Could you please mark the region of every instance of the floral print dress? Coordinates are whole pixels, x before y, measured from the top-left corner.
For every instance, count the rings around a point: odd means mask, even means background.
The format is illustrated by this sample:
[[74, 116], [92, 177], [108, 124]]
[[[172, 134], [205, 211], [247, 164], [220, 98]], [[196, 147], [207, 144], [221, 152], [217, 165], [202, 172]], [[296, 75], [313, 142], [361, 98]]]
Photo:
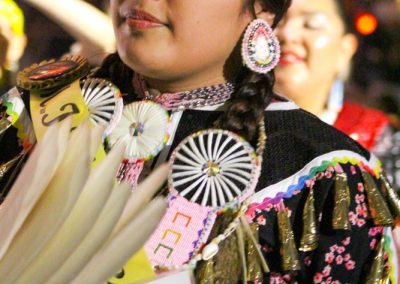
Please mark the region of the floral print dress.
[[[291, 102], [274, 102], [265, 111], [265, 125], [267, 137], [266, 149], [263, 158], [262, 170], [255, 193], [250, 199], [250, 204], [246, 213], [247, 219], [258, 227], [258, 237], [263, 256], [269, 268], [269, 272], [247, 281], [254, 283], [376, 283], [373, 278], [388, 279], [395, 284], [397, 280], [397, 257], [391, 234], [394, 212], [390, 217], [390, 222], [381, 224], [375, 218], [380, 205], [376, 206], [373, 196], [382, 187], [380, 162], [364, 148], [342, 133], [322, 122], [316, 117], [300, 109]], [[190, 134], [206, 128], [218, 117], [218, 111], [203, 111], [192, 110], [184, 112], [177, 128], [172, 148]], [[338, 201], [334, 197], [337, 190], [337, 178], [344, 175], [348, 201], [345, 212], [348, 228], [333, 228]], [[231, 256], [224, 259], [220, 265], [215, 259], [214, 271], [218, 274], [214, 279], [214, 283], [242, 283], [242, 272], [237, 272], [237, 276], [227, 277], [226, 274], [233, 274], [233, 270], [235, 254], [230, 250]], [[314, 222], [315, 230], [314, 235], [315, 243], [312, 249], [306, 250], [301, 249], [305, 228], [311, 225], [303, 218], [310, 209], [315, 218]], [[281, 224], [277, 215], [283, 210], [287, 218], [289, 235], [280, 233]], [[381, 193], [383, 204], [389, 202], [387, 196]], [[285, 242], [288, 235], [292, 237], [292, 242]], [[312, 189], [312, 206], [308, 201]], [[372, 191], [366, 186], [375, 187]], [[292, 255], [287, 256], [288, 250]]]

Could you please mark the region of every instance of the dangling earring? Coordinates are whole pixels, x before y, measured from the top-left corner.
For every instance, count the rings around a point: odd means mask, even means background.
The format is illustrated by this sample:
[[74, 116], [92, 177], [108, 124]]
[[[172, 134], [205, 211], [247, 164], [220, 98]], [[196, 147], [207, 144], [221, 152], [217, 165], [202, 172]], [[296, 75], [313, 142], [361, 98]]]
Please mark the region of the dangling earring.
[[242, 44], [242, 56], [244, 64], [251, 70], [257, 73], [266, 74], [276, 66], [279, 61], [280, 55], [280, 49], [279, 42], [268, 23], [264, 20], [260, 19], [255, 19], [250, 23], [245, 32]]

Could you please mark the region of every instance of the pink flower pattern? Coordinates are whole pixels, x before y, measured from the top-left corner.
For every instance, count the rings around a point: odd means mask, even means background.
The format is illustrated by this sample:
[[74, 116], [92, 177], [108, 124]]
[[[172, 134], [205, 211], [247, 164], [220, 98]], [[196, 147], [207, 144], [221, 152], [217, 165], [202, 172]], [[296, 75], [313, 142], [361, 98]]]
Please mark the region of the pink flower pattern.
[[[271, 275], [269, 284], [279, 284], [292, 283], [292, 276], [288, 274], [280, 275], [282, 274], [272, 272]], [[293, 282], [296, 283], [298, 282]]]
[[260, 215], [257, 219], [258, 226], [259, 225], [265, 225], [266, 223], [266, 217], [265, 219], [264, 215]]
[[304, 258], [304, 263], [306, 266], [310, 266], [312, 263], [311, 257], [309, 256], [308, 256]]
[[374, 250], [376, 247], [378, 243], [378, 240], [380, 240], [382, 236], [384, 229], [382, 226], [377, 226], [379, 227], [374, 227], [369, 229], [368, 235], [370, 239], [370, 246], [371, 250]]
[[350, 168], [350, 171], [352, 175], [355, 175], [356, 174], [356, 170], [355, 166], [352, 165]]
[[361, 182], [357, 184], [357, 189], [359, 193], [356, 194], [355, 199], [356, 205], [355, 212], [350, 210], [349, 215], [349, 219], [352, 225], [354, 226], [361, 227], [365, 225], [366, 224], [366, 220], [365, 220], [368, 216], [368, 211], [367, 206], [365, 202], [365, 199], [364, 186]]
[[[340, 238], [326, 250], [321, 252], [323, 258], [319, 260], [317, 271], [313, 271], [313, 283], [334, 284], [341, 284], [343, 280], [335, 279], [336, 273], [342, 274], [346, 270], [349, 274], [358, 272], [357, 266], [359, 261], [358, 256], [354, 251], [354, 247], [349, 245], [352, 243], [352, 237], [348, 236], [341, 240]], [[360, 228], [367, 226], [367, 219], [370, 218], [369, 211], [367, 207], [367, 199], [364, 184], [360, 181], [352, 184], [354, 184], [352, 195], [354, 197], [349, 214], [349, 220], [352, 226]], [[340, 166], [339, 171], [333, 167], [328, 167], [327, 169], [318, 173], [312, 178], [304, 182], [307, 188], [316, 188], [320, 185], [317, 181], [325, 179], [333, 179], [336, 171], [343, 172]], [[383, 234], [383, 227], [374, 227], [372, 228], [365, 228], [365, 233], [368, 233], [370, 251], [375, 250]], [[261, 226], [265, 226], [269, 219], [266, 219], [269, 214], [258, 215], [263, 212], [277, 211], [276, 206], [271, 203], [261, 210], [256, 208], [253, 220]], [[282, 273], [271, 271], [269, 279], [271, 283], [292, 283], [292, 276]], [[309, 269], [313, 269], [314, 256], [310, 255], [304, 255], [303, 265]], [[268, 254], [276, 251], [276, 248], [265, 243], [261, 247], [263, 253]], [[356, 166], [349, 166], [347, 174], [349, 179], [358, 174]], [[317, 216], [317, 220], [321, 221], [323, 212], [319, 211]], [[292, 207], [288, 206], [289, 216], [296, 213], [296, 211], [291, 212]], [[296, 190], [292, 195], [297, 195], [302, 190]]]
[[325, 262], [326, 264], [323, 269], [322, 272], [318, 272], [315, 274], [313, 279], [314, 283], [333, 283], [340, 284], [340, 281], [332, 279], [331, 275], [332, 269], [332, 265], [338, 266], [342, 266], [349, 271], [354, 269], [356, 264], [354, 260], [352, 260], [350, 253], [346, 252], [346, 247], [350, 244], [351, 238], [347, 237], [339, 243], [334, 244], [329, 247], [329, 251], [325, 255]]

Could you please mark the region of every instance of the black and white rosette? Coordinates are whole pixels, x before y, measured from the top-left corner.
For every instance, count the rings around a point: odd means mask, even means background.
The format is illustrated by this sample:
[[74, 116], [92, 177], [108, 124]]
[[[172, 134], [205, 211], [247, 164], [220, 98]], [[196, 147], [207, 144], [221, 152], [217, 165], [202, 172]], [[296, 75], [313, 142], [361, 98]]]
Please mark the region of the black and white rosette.
[[258, 157], [257, 157], [253, 148], [241, 137], [231, 132], [218, 129], [210, 129], [195, 133], [183, 140], [173, 152], [170, 160], [171, 166], [169, 178], [169, 184], [171, 191], [183, 197], [192, 202], [215, 209], [221, 209], [233, 205], [237, 205], [253, 193], [258, 180], [260, 170]]
[[126, 144], [125, 159], [136, 159], [149, 160], [158, 154], [168, 140], [170, 128], [170, 119], [166, 110], [160, 105], [150, 101], [138, 101], [125, 106], [123, 111], [122, 116], [117, 125], [108, 137], [108, 141], [111, 146], [120, 141]]
[[107, 126], [104, 135], [108, 136], [115, 127], [121, 117], [123, 109], [123, 100], [120, 92], [118, 88], [107, 80], [95, 78], [89, 78], [81, 82], [82, 90], [82, 95], [90, 113], [90, 119], [95, 125], [100, 123]]

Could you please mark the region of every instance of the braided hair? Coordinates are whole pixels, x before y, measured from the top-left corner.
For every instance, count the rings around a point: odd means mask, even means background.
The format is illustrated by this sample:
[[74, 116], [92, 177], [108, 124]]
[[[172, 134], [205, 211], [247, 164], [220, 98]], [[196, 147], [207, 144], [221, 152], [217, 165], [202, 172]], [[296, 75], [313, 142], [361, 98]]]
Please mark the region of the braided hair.
[[105, 58], [102, 64], [99, 69], [94, 72], [93, 77], [99, 78], [103, 78], [108, 80], [118, 87], [123, 94], [128, 94], [130, 97], [125, 98], [125, 101], [129, 103], [136, 99], [135, 92], [133, 87], [132, 80], [134, 73], [134, 71], [124, 64], [117, 52], [111, 54]]
[[[264, 109], [268, 106], [272, 99], [273, 93], [273, 88], [275, 81], [273, 70], [266, 74], [257, 74], [244, 67], [243, 67], [236, 81], [236, 90], [232, 95], [231, 99], [226, 104], [226, 110], [219, 119], [218, 123], [221, 128], [227, 129], [240, 134], [249, 140], [253, 140], [257, 130], [257, 126], [264, 116]], [[291, 0], [261, 0], [263, 10], [271, 12], [275, 15], [272, 27], [274, 29], [286, 12], [291, 3]], [[254, 7], [255, 0], [249, 0], [249, 7]]]
[[[249, 141], [253, 140], [257, 131], [258, 124], [264, 118], [264, 109], [268, 106], [272, 99], [273, 95], [273, 86], [275, 81], [275, 77], [273, 71], [266, 74], [258, 74], [253, 72], [245, 67], [242, 67], [236, 79], [235, 90], [231, 97], [225, 104], [225, 110], [216, 122], [216, 126], [232, 131], [241, 135]], [[108, 56], [104, 61], [101, 67], [95, 72], [94, 76], [100, 78], [105, 78], [109, 80], [119, 87], [122, 93], [127, 93], [131, 97], [126, 97], [127, 101], [132, 101], [137, 100], [132, 84], [132, 80], [134, 72], [127, 66], [122, 61], [118, 54], [115, 53]], [[291, 0], [248, 0], [246, 5], [253, 8], [255, 1], [260, 1], [264, 11], [268, 11], [275, 15], [273, 21], [272, 28], [275, 28], [286, 12], [291, 3]], [[254, 16], [255, 10], [252, 8]]]

